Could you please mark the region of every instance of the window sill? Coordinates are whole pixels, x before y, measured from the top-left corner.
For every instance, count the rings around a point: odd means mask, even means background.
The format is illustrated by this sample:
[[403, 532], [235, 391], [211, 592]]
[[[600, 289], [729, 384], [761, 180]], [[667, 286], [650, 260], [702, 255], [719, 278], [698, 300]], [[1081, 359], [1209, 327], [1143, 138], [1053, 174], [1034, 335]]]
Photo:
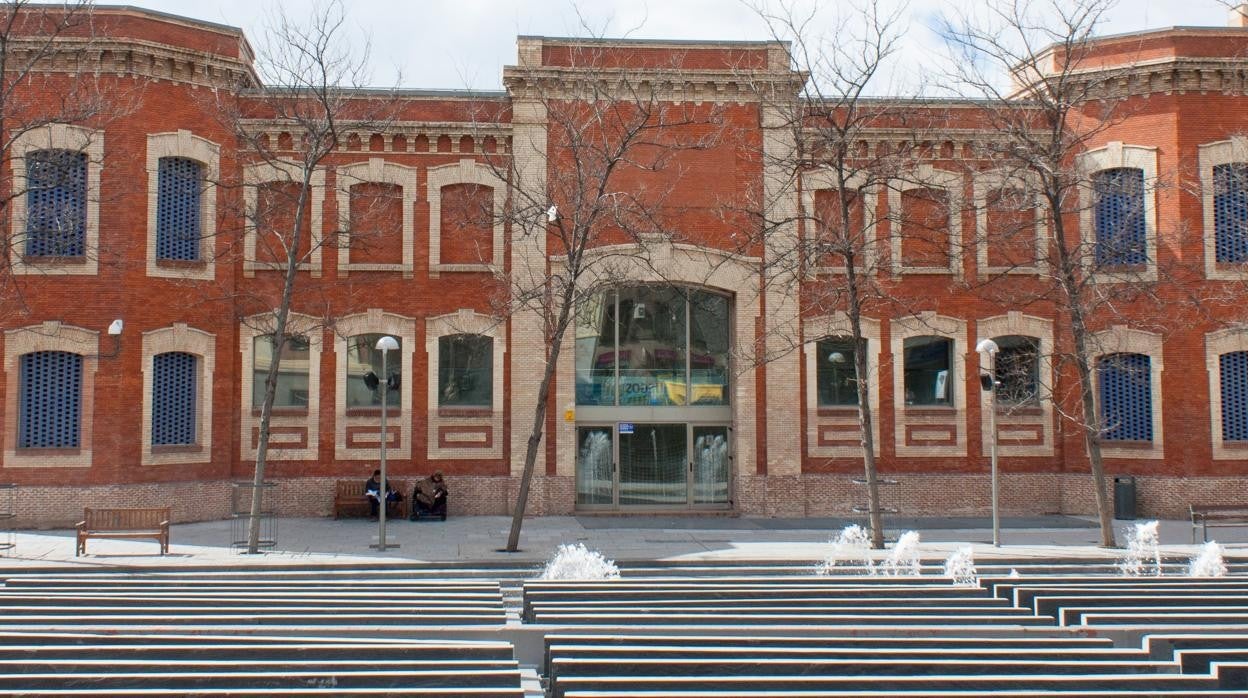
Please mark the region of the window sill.
[[197, 443], [196, 444], [174, 445], [154, 445], [150, 448], [153, 455], [191, 454], [203, 452], [203, 446]]
[[938, 414], [945, 414], [957, 412], [957, 408], [952, 405], [912, 405], [908, 404], [904, 406], [905, 413], [914, 414], [921, 414], [925, 413]]
[[482, 406], [478, 407], [468, 406], [451, 406], [447, 407], [439, 406], [437, 413], [439, 417], [475, 418], [490, 417], [493, 413], [492, 408]]
[[[309, 413], [308, 408], [289, 408], [285, 407], [281, 408], [276, 407], [271, 410], [271, 416], [290, 417], [307, 417]], [[253, 417], [258, 418], [261, 416], [261, 410], [253, 408], [251, 413]]]
[[1100, 440], [1100, 445], [1102, 449], [1117, 449], [1147, 451], [1153, 449], [1156, 445], [1151, 441], [1129, 440], [1116, 441], [1110, 440]]
[[857, 415], [860, 408], [856, 405], [819, 405], [816, 412], [820, 416], [834, 416]]
[[63, 456], [76, 456], [81, 454], [83, 450], [79, 447], [69, 448], [62, 448], [20, 447], [16, 449], [15, 455], [19, 457], [40, 457]]
[[45, 266], [52, 265], [86, 265], [88, 260], [85, 255], [67, 256], [59, 256], [43, 255], [39, 256], [31, 255], [23, 255], [22, 260], [23, 264], [30, 265], [41, 265]]
[[201, 260], [184, 260], [156, 259], [156, 267], [161, 268], [175, 270], [202, 271], [208, 267], [208, 262]]
[[1003, 403], [998, 405], [996, 411], [998, 415], [1017, 416], [1043, 416], [1043, 409], [1035, 404], [1019, 405], [1008, 405]]
[[[376, 407], [347, 407], [345, 411], [345, 416], [350, 417], [360, 417], [364, 418], [371, 417], [380, 418], [382, 411], [381, 406]], [[396, 406], [387, 406], [386, 411], [387, 417], [396, 417], [401, 416], [402, 412], [400, 407]]]

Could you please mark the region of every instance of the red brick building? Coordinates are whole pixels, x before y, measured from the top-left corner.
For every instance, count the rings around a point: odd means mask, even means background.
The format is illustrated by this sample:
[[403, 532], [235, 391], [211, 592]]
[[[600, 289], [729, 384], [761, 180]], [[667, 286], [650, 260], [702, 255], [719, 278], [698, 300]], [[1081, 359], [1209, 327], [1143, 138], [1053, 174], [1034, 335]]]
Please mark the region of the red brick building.
[[[630, 255], [632, 240], [605, 234], [601, 254], [620, 257], [612, 285], [584, 304], [558, 363], [530, 513], [690, 511], [785, 516], [845, 515], [865, 501], [857, 418], [845, 354], [867, 352], [877, 447], [887, 506], [918, 514], [985, 513], [989, 505], [987, 416], [979, 384], [977, 341], [994, 337], [1017, 370], [998, 416], [1005, 513], [1090, 513], [1094, 506], [1080, 429], [1065, 418], [1075, 374], [1048, 358], [1070, 341], [1050, 304], [1011, 307], [978, 283], [997, 274], [1025, 287], [1042, 258], [1010, 255], [1047, 244], [1045, 225], [1006, 252], [992, 245], [991, 172], [978, 154], [991, 134], [975, 103], [894, 102], [930, 123], [904, 177], [864, 198], [864, 210], [880, 223], [871, 253], [906, 311], [867, 319], [865, 347], [846, 345], [845, 315], [808, 300], [837, 281], [836, 269], [804, 268], [798, 288], [770, 282], [784, 245], [816, 233], [795, 220], [764, 239], [738, 211], [759, 200], [779, 211], [819, 211], [832, 188], [815, 167], [788, 181], [774, 156], [794, 141], [762, 94], [799, 94], [785, 45], [773, 42], [588, 41], [521, 36], [517, 64], [504, 69], [505, 92], [359, 92], [358, 100], [385, 99], [391, 115], [375, 130], [352, 130], [312, 179], [292, 343], [284, 351], [268, 468], [283, 515], [327, 515], [336, 480], [367, 478], [379, 446], [376, 337], [396, 337], [399, 382], [387, 436], [391, 477], [406, 479], [441, 469], [452, 485], [452, 514], [503, 514], [515, 500], [545, 343], [540, 315], [499, 312], [500, 275], [552, 269], [557, 240], [528, 234], [502, 215], [516, 193], [493, 165], [549, 184], [550, 203], [561, 204], [557, 175], [576, 166], [553, 109], [576, 110], [601, 76], [627, 75], [691, 119], [670, 131], [716, 123], [722, 136], [674, 157], [676, 166], [613, 180], [637, 193], [663, 188], [654, 208], [680, 220], [680, 235], [649, 239], [644, 255]], [[248, 320], [282, 275], [255, 214], [281, 192], [282, 166], [255, 158], [213, 110], [225, 101], [251, 109], [249, 128], [278, 151], [295, 151], [298, 134], [263, 110], [249, 42], [238, 29], [131, 8], [96, 8], [93, 40], [46, 60], [22, 107], [54, 114], [59, 90], [88, 79], [127, 107], [69, 123], [40, 123], [15, 135], [4, 178], [9, 190], [7, 264], [16, 292], [0, 319], [0, 479], [22, 486], [19, 515], [31, 525], [65, 524], [87, 505], [173, 503], [178, 521], [227, 516], [231, 482], [251, 477], [257, 438], [257, 376], [269, 359], [263, 329]], [[1239, 502], [1248, 490], [1248, 336], [1236, 298], [1248, 276], [1247, 28], [1170, 28], [1096, 40], [1091, 73], [1114, 70], [1129, 98], [1078, 159], [1080, 167], [1141, 186], [1118, 186], [1074, 223], [1096, 245], [1101, 218], [1127, 221], [1136, 249], [1111, 251], [1159, 290], [1093, 322], [1098, 341], [1098, 399], [1108, 473], [1136, 476], [1144, 515], [1180, 516], [1188, 501]], [[914, 136], [898, 125], [881, 125], [862, 147], [895, 148]], [[940, 230], [937, 240], [891, 233], [915, 221]], [[120, 336], [105, 333], [114, 317], [125, 321]]]

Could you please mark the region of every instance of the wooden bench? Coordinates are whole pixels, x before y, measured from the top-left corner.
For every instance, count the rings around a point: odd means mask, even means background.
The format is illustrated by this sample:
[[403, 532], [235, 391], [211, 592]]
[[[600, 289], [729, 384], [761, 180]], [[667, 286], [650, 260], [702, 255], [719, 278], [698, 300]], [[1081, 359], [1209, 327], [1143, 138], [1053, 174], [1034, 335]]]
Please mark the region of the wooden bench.
[[[365, 480], [338, 480], [336, 484], [334, 502], [334, 518], [338, 519], [346, 517], [365, 517], [369, 515], [370, 508], [368, 500], [365, 495]], [[410, 494], [408, 482], [400, 480], [392, 480], [391, 484], [394, 489], [403, 496], [403, 501], [392, 503], [387, 512], [387, 518], [407, 518], [410, 502]], [[394, 516], [390, 515], [391, 510], [395, 512]]]
[[161, 555], [168, 553], [171, 507], [161, 508], [85, 508], [83, 520], [77, 523], [76, 556], [84, 554], [87, 538], [112, 538], [116, 539], [137, 538], [152, 538], [159, 542]]
[[1202, 533], [1203, 542], [1208, 542], [1207, 531], [1208, 527], [1235, 527], [1248, 526], [1248, 505], [1203, 505], [1189, 504], [1192, 527], [1192, 542], [1196, 544], [1196, 533], [1198, 526]]

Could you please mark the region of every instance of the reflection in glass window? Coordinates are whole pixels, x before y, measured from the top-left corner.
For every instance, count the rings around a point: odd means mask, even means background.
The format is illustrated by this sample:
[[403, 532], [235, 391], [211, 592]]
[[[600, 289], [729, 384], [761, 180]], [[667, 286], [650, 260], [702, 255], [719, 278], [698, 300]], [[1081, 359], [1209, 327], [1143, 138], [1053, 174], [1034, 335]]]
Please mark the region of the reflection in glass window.
[[1014, 406], [1037, 403], [1039, 394], [1039, 343], [1036, 338], [1012, 335], [994, 338], [1000, 349], [995, 359], [996, 379], [998, 383], [996, 390], [996, 400], [1003, 406]]
[[[309, 341], [305, 336], [290, 335], [282, 345], [274, 403], [274, 408], [308, 408], [308, 380], [310, 365]], [[253, 407], [258, 409], [263, 405], [267, 377], [273, 361], [273, 343], [271, 334], [255, 337], [253, 344]]]
[[856, 380], [855, 347], [852, 339], [847, 337], [821, 339], [816, 344], [816, 366], [818, 406], [855, 406], [859, 404], [857, 384]]
[[951, 377], [952, 339], [936, 336], [907, 337], [903, 343], [904, 353], [904, 374], [905, 404], [910, 405], [953, 405], [953, 387]]
[[[378, 333], [351, 336], [347, 341], [346, 407], [368, 407], [381, 405], [381, 387], [369, 388], [370, 381], [365, 379], [370, 373], [378, 379], [378, 387], [383, 383], [382, 353], [376, 349], [377, 342], [386, 335]], [[402, 362], [401, 339], [394, 337], [400, 344], [400, 350], [391, 350], [386, 360], [387, 379], [392, 376], [401, 382]], [[388, 404], [393, 405], [397, 403], [396, 399], [390, 397]]]
[[459, 334], [439, 337], [439, 406], [461, 406], [492, 407], [492, 356], [493, 340], [490, 336], [471, 334]]

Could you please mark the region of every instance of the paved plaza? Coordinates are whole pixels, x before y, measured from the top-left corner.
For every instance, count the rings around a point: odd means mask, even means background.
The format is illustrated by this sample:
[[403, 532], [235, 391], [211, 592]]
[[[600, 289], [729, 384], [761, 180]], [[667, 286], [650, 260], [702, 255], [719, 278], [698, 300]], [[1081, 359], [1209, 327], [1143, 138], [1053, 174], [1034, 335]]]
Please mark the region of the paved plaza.
[[[154, 541], [91, 539], [85, 556], [75, 559], [73, 530], [18, 531], [13, 550], [0, 551], [0, 567], [20, 565], [228, 565], [452, 562], [541, 563], [562, 543], [581, 543], [615, 561], [678, 560], [724, 560], [820, 561], [830, 552], [829, 540], [853, 520], [822, 518], [784, 519], [658, 516], [636, 517], [544, 517], [525, 520], [519, 553], [500, 553], [506, 542], [511, 518], [498, 516], [454, 517], [447, 521], [389, 521], [388, 538], [401, 546], [383, 553], [369, 548], [376, 540], [378, 523], [364, 519], [290, 518], [279, 520], [276, 549], [259, 556], [242, 555], [232, 545], [235, 523], [227, 520], [172, 525], [170, 555], [160, 556]], [[990, 521], [985, 518], [886, 518], [886, 530], [890, 540], [905, 530], [917, 530], [922, 536], [921, 555], [926, 559], [939, 561], [966, 543], [973, 544], [976, 560], [996, 557], [1016, 559], [1065, 557], [1100, 558], [1120, 556], [1122, 552], [1097, 548], [1099, 538], [1094, 519], [1068, 516], [1004, 517], [1001, 548], [992, 547]], [[1191, 527], [1187, 521], [1161, 521], [1160, 536], [1163, 554], [1175, 557], [1192, 556]], [[1228, 557], [1248, 556], [1248, 528], [1222, 528], [1210, 534], [1226, 547]], [[1135, 522], [1114, 521], [1120, 546]]]

